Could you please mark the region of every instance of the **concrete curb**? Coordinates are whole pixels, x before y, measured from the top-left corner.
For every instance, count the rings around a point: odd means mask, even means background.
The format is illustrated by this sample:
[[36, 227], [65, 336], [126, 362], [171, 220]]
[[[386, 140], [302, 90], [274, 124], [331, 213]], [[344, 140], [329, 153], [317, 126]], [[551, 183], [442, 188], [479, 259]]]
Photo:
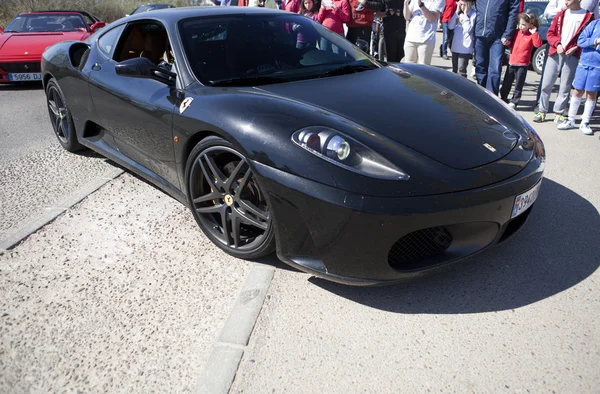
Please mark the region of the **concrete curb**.
[[233, 382], [240, 362], [242, 358], [255, 324], [261, 310], [269, 287], [275, 272], [275, 267], [255, 265], [250, 272], [242, 289], [219, 336], [218, 342], [214, 346], [208, 361], [200, 375], [199, 382], [194, 393], [201, 394], [209, 393], [211, 394], [228, 393]]
[[51, 207], [46, 207], [43, 214], [27, 222], [19, 229], [0, 241], [0, 255], [3, 254], [46, 225], [54, 220], [63, 213], [110, 181], [121, 175], [125, 171], [115, 168], [102, 176], [85, 185]]

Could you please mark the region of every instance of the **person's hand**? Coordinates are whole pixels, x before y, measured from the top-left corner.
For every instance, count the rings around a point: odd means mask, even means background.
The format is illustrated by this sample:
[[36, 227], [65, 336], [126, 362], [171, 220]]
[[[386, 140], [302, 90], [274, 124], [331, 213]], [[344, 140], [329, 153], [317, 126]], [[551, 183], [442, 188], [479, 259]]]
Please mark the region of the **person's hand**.
[[537, 28], [533, 27], [535, 28], [530, 29], [529, 31], [531, 34], [535, 34], [537, 32]]
[[332, 7], [334, 11], [337, 11], [338, 7], [334, 4], [336, 3], [332, 3]]
[[463, 13], [464, 14], [460, 14], [458, 22], [461, 24], [463, 24], [465, 18], [465, 14]]
[[578, 48], [579, 47], [575, 46], [571, 48], [564, 53], [568, 56], [569, 56], [573, 54]]
[[564, 49], [562, 45], [563, 44], [559, 44], [557, 47], [557, 52], [558, 54], [562, 54], [564, 53]]
[[501, 42], [504, 46], [508, 46], [507, 47], [511, 45], [511, 42], [505, 38], [503, 38], [502, 37]]
[[600, 45], [600, 38], [596, 38], [594, 41], [594, 45]]

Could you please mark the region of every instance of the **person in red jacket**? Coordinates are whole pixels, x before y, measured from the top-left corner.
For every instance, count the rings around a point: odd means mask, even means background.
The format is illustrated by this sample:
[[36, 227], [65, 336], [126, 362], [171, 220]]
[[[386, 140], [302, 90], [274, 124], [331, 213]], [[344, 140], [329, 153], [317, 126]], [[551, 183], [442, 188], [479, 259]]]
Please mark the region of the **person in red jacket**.
[[300, 9], [302, 0], [290, 0], [286, 3], [285, 4], [285, 10], [294, 13], [298, 13]]
[[[348, 0], [322, 0], [321, 4], [321, 8], [318, 15], [318, 22], [334, 32], [343, 36], [344, 33], [343, 24], [351, 19], [351, 12], [350, 5]], [[337, 53], [339, 49], [324, 37], [321, 41], [320, 50], [330, 50]]]
[[[538, 48], [542, 45], [542, 41], [537, 31], [539, 27], [539, 21], [536, 15], [532, 13], [521, 13], [519, 16], [519, 23], [509, 59], [509, 65], [506, 70], [500, 93], [502, 100], [509, 103], [510, 107], [515, 108], [520, 99], [531, 57], [534, 47]], [[515, 82], [514, 91], [512, 99], [508, 102], [508, 96], [512, 86], [514, 80]]]
[[538, 123], [546, 121], [546, 114], [549, 110], [549, 102], [553, 87], [560, 73], [561, 74], [559, 91], [553, 109], [555, 115], [554, 119], [556, 123], [561, 123], [566, 119], [564, 115], [567, 105], [570, 89], [572, 85], [581, 50], [577, 45], [578, 37], [585, 27], [593, 18], [593, 14], [581, 7], [581, 0], [565, 0], [566, 8], [562, 10], [555, 16], [547, 33], [547, 39], [549, 46], [548, 57], [541, 82], [542, 86], [537, 112], [533, 120]]
[[440, 46], [440, 57], [445, 60], [449, 60], [447, 53], [448, 46], [450, 42], [451, 44], [450, 31], [448, 28], [448, 24], [453, 15], [456, 13], [457, 7], [457, 0], [446, 0], [446, 4], [443, 12], [441, 16], [441, 21], [443, 34], [443, 38], [442, 42]]
[[350, 0], [349, 2], [351, 9], [351, 19], [346, 24], [348, 28], [346, 35], [346, 39], [354, 44], [356, 44], [357, 39], [361, 39], [369, 43], [371, 39], [371, 32], [373, 24], [375, 11], [380, 11], [382, 7], [382, 3], [378, 1], [354, 0]]

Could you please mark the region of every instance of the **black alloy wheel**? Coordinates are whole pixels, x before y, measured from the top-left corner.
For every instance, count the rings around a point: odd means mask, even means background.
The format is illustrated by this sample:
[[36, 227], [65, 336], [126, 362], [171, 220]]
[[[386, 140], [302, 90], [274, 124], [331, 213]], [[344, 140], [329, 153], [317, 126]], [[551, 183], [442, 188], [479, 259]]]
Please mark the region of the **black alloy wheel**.
[[50, 118], [55, 133], [60, 143], [66, 151], [74, 152], [83, 148], [78, 142], [74, 126], [71, 115], [66, 105], [66, 101], [62, 92], [55, 79], [51, 79], [47, 84], [46, 91], [47, 104]]
[[203, 140], [193, 149], [186, 166], [186, 179], [189, 205], [200, 227], [210, 240], [226, 252], [238, 258], [249, 259], [257, 258], [273, 253], [275, 246], [273, 220], [266, 197], [259, 185], [245, 157], [234, 149], [228, 141], [216, 136], [210, 136]]

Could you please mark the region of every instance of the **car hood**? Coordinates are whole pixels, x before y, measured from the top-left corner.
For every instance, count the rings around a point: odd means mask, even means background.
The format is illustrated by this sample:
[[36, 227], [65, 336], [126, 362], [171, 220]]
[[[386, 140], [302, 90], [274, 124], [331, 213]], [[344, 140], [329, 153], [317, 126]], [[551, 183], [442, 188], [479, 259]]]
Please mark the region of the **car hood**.
[[496, 161], [507, 155], [517, 144], [519, 136], [465, 98], [448, 89], [417, 75], [396, 69], [383, 68], [359, 73], [291, 83], [261, 86], [261, 90], [286, 98], [305, 102], [346, 118], [452, 168], [463, 170], [482, 166]]
[[14, 56], [25, 55], [29, 56], [42, 54], [46, 48], [58, 42], [66, 40], [82, 40], [86, 38], [88, 34], [87, 32], [45, 32], [43, 33], [5, 33], [0, 36], [0, 56]]

